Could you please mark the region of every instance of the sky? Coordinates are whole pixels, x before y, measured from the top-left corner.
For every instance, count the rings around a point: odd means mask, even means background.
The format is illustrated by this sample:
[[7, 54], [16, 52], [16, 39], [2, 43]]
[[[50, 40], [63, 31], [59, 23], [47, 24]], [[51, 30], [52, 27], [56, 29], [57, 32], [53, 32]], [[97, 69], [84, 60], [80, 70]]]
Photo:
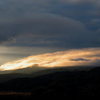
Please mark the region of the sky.
[[[93, 66], [98, 67], [100, 64], [100, 49], [94, 48], [96, 49], [92, 48], [87, 48], [89, 49], [81, 49], [79, 50], [75, 49], [63, 51], [59, 51], [51, 53], [47, 53], [36, 55], [25, 57], [25, 58], [14, 61], [8, 62], [0, 66], [0, 74], [2, 74], [1, 72], [5, 73], [5, 72], [9, 73], [9, 71], [12, 72], [10, 71], [15, 71], [21, 69], [21, 71], [21, 72], [25, 72], [26, 74], [26, 71], [29, 72], [28, 68], [29, 69], [32, 71], [37, 71], [45, 69], [64, 67], [84, 67], [82, 66], [87, 67], [95, 67]], [[25, 70], [23, 71], [22, 70], [23, 68]]]
[[0, 65], [7, 62], [31, 55], [44, 53], [51, 52], [66, 50], [71, 49], [93, 48], [100, 48], [100, 0], [0, 0]]

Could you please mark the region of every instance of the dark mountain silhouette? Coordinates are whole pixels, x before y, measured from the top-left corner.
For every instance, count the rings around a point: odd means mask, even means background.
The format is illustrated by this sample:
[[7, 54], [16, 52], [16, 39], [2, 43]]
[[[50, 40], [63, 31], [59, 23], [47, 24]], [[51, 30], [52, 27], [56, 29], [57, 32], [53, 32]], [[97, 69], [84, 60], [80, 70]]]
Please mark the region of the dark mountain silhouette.
[[18, 78], [14, 79], [1, 83], [0, 84], [0, 92], [7, 92], [5, 91], [12, 92], [20, 92], [27, 93], [28, 91], [32, 95], [27, 98], [32, 97], [61, 97], [79, 99], [86, 97], [90, 97], [91, 98], [95, 97], [99, 97], [100, 93], [100, 67], [96, 67], [98, 68], [93, 68], [89, 70], [69, 70], [69, 71], [65, 69], [53, 72], [53, 73], [46, 74], [35, 77], [30, 77]]

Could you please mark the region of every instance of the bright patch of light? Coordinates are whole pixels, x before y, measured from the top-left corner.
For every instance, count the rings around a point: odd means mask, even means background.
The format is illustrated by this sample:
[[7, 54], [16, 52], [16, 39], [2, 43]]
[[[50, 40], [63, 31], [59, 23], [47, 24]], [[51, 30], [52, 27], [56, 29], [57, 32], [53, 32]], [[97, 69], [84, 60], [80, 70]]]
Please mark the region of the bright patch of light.
[[37, 55], [30, 56], [17, 61], [9, 62], [5, 64], [0, 66], [0, 71], [11, 70], [23, 69], [24, 68], [33, 67], [35, 66], [48, 68], [53, 67], [60, 67], [67, 66], [65, 67], [70, 66], [74, 66], [89, 65], [95, 63], [96, 63], [96, 61], [100, 60], [100, 50], [99, 48], [97, 49], [86, 49], [74, 50], [60, 51], [52, 53], [48, 53]]

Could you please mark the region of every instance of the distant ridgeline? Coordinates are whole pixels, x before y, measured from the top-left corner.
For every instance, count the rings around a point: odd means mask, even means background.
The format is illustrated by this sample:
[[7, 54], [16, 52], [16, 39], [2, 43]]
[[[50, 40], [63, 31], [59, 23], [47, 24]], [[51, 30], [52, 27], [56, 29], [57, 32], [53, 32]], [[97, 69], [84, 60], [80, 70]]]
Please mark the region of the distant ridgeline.
[[[27, 93], [31, 94], [26, 96], [37, 97], [46, 97], [44, 96], [53, 97], [64, 97], [69, 98], [67, 97], [73, 98], [77, 98], [81, 99], [83, 97], [96, 97], [100, 95], [100, 67], [95, 67], [97, 68], [92, 68], [90, 69], [88, 68], [84, 70], [67, 70], [63, 68], [62, 71], [60, 68], [58, 71], [58, 69], [54, 71], [52, 68], [51, 73], [49, 73], [49, 69], [46, 74], [46, 70], [42, 72], [41, 70], [41, 75], [36, 75], [38, 76], [34, 77], [35, 73], [33, 76], [29, 77], [26, 74], [26, 76], [22, 78], [18, 78], [18, 77], [16, 74], [17, 77], [5, 82], [1, 83], [0, 84], [0, 90], [1, 94], [3, 90], [4, 93], [4, 91], [7, 92], [7, 91], [17, 93]], [[5, 79], [7, 77], [6, 75]]]

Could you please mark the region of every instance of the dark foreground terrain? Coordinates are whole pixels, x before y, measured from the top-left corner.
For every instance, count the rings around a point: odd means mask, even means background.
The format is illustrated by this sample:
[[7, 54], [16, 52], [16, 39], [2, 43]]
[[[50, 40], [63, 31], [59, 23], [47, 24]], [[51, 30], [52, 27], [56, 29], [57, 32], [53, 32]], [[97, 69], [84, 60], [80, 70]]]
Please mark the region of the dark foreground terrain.
[[72, 98], [76, 99], [89, 98], [95, 98], [100, 96], [100, 69], [98, 66], [97, 68], [93, 68], [89, 70], [85, 70], [81, 71], [77, 70], [69, 71], [58, 71], [50, 74], [50, 73], [46, 75], [42, 75], [34, 78], [30, 77], [32, 78], [26, 77], [28, 78], [18, 78], [14, 79], [1, 83], [0, 84], [0, 97], [6, 96], [10, 97], [14, 97], [19, 98], [17, 97], [24, 98], [28, 98], [26, 99], [33, 98], [38, 98], [50, 97], [50, 98], [54, 97], [59, 98], [57, 97], [66, 98], [70, 98], [69, 100], [73, 99]]

